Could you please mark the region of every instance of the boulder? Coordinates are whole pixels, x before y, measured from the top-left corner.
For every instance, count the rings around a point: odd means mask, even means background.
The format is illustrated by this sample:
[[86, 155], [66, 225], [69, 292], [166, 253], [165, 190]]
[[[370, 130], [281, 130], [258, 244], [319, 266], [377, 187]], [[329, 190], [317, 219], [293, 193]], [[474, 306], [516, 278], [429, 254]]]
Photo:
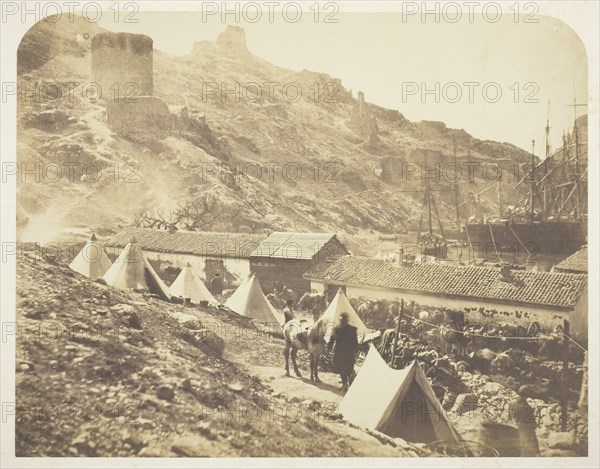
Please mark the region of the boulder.
[[212, 455], [214, 451], [212, 445], [205, 437], [196, 435], [183, 435], [175, 439], [171, 445], [171, 451], [179, 456], [190, 457], [207, 457]]
[[131, 313], [135, 312], [135, 308], [131, 305], [127, 304], [117, 304], [110, 307], [110, 310], [116, 313], [122, 313], [120, 314], [127, 313]]
[[144, 447], [138, 452], [137, 456], [142, 457], [162, 458], [175, 456], [175, 454], [162, 447]]
[[225, 344], [224, 340], [212, 331], [208, 330], [193, 331], [191, 330], [184, 330], [181, 336], [184, 340], [205, 352], [218, 357], [221, 357], [225, 348]]
[[179, 312], [175, 312], [171, 315], [183, 326], [193, 330], [198, 330], [202, 329], [202, 323], [195, 315]]
[[148, 440], [143, 434], [139, 432], [126, 429], [122, 434], [122, 442], [129, 444], [137, 453], [148, 444]]
[[31, 125], [38, 128], [56, 130], [60, 129], [69, 125], [69, 119], [70, 117], [68, 113], [59, 109], [50, 109], [38, 113], [33, 116], [31, 120]]
[[157, 392], [156, 394], [159, 399], [165, 400], [170, 402], [174, 399], [175, 393], [175, 391], [173, 387], [168, 385], [162, 385], [158, 387]]

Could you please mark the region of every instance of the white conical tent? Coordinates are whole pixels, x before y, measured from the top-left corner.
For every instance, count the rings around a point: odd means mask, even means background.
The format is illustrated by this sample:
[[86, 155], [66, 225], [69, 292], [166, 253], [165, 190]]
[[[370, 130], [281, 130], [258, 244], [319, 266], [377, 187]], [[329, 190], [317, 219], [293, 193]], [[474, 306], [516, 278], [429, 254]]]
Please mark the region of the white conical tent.
[[356, 425], [380, 431], [392, 437], [399, 437], [409, 442], [460, 441], [461, 438], [450, 422], [434, 393], [419, 363], [415, 361], [404, 369], [398, 370], [390, 368], [372, 345], [364, 362], [348, 391], [340, 403], [339, 410], [346, 420]]
[[97, 240], [97, 239], [94, 233], [86, 243], [82, 249], [69, 265], [71, 269], [89, 278], [94, 279], [102, 277], [110, 268], [112, 264], [105, 252], [102, 246]]
[[191, 302], [197, 304], [202, 301], [206, 301], [209, 303], [218, 304], [218, 302], [209, 291], [204, 284], [198, 273], [188, 264], [182, 270], [170, 288], [172, 295], [181, 297], [185, 299], [189, 298]]
[[241, 284], [224, 305], [239, 314], [269, 324], [276, 323], [281, 325], [283, 322], [282, 314], [278, 313], [265, 296], [258, 280], [254, 274]]
[[328, 342], [335, 327], [339, 325], [341, 313], [348, 313], [349, 324], [357, 328], [357, 336], [360, 343], [363, 337], [366, 333], [370, 332], [351, 305], [341, 288], [340, 288], [333, 300], [328, 307], [319, 320], [324, 322], [326, 326], [326, 330], [325, 341]]
[[128, 289], [143, 290], [157, 295], [165, 299], [170, 299], [172, 296], [168, 288], [155, 272], [144, 256], [141, 248], [134, 237], [125, 247], [117, 259], [103, 277], [107, 284], [124, 289]]

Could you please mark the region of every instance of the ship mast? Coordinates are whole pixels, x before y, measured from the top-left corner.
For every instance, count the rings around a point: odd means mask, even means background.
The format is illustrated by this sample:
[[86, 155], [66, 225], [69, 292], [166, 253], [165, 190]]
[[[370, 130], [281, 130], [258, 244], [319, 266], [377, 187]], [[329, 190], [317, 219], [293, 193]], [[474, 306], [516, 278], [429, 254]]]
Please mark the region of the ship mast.
[[578, 104], [576, 100], [575, 89], [574, 94], [573, 102], [572, 106], [574, 111], [574, 125], [573, 132], [575, 152], [575, 168], [574, 183], [576, 186], [576, 190], [575, 194], [576, 198], [576, 218], [580, 221], [582, 217], [580, 187], [580, 159], [579, 144], [580, 146], [579, 137], [579, 130], [577, 122], [577, 107], [587, 106], [587, 103]]
[[460, 212], [459, 205], [459, 195], [458, 174], [458, 170], [456, 150], [456, 144], [455, 137], [453, 134], [453, 160], [456, 173], [454, 185], [455, 206], [456, 214], [456, 218], [457, 226], [458, 230], [461, 230]]
[[549, 158], [551, 152], [550, 151], [550, 135], [549, 137], [551, 127], [549, 125], [550, 102], [551, 101], [548, 101], [548, 106], [547, 121], [545, 129], [545, 143], [546, 149], [545, 158]]
[[504, 213], [503, 206], [504, 208], [503, 197], [501, 181], [501, 177], [498, 181], [498, 195], [499, 215], [501, 219], [504, 215]]
[[428, 212], [429, 234], [431, 235], [433, 234], [432, 227], [432, 223], [431, 202], [431, 193], [430, 184], [428, 180], [427, 182], [426, 193], [428, 208]]
[[[546, 148], [544, 164], [545, 171], [544, 172], [544, 176], [546, 176], [551, 153], [550, 142], [550, 130], [551, 128], [549, 124], [550, 105], [550, 101], [548, 101], [547, 123], [545, 129], [545, 148]], [[543, 219], [546, 220], [547, 216], [547, 191], [545, 187], [542, 187], [543, 192], [542, 197], [542, 209]]]
[[428, 220], [428, 232], [430, 239], [433, 239], [432, 207], [435, 212], [436, 219], [440, 230], [443, 241], [446, 243], [446, 239], [443, 227], [437, 208], [435, 201], [432, 195], [431, 190], [429, 179], [427, 179], [423, 203], [419, 225], [418, 231], [417, 242], [420, 242], [422, 237], [422, 230], [423, 214], [426, 206], [427, 206]]

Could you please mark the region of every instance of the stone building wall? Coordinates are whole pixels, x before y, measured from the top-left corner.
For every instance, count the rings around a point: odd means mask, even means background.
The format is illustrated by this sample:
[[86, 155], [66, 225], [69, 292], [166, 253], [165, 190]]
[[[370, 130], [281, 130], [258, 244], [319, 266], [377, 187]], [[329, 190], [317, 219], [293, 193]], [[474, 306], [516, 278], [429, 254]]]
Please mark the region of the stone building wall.
[[172, 117], [166, 104], [158, 98], [151, 96], [142, 96], [131, 99], [109, 100], [106, 107], [107, 113], [107, 121], [110, 128], [115, 132], [122, 136], [139, 143], [151, 142], [163, 139], [170, 135], [172, 123]]
[[[504, 322], [522, 326], [526, 328], [536, 320], [544, 330], [553, 330], [557, 325], [562, 325], [564, 319], [569, 319], [573, 312], [566, 311], [549, 307], [544, 307], [532, 305], [511, 305], [482, 299], [478, 300], [429, 294], [422, 292], [410, 292], [385, 288], [348, 286], [346, 288], [346, 293], [349, 299], [365, 299], [399, 301], [403, 298], [406, 303], [413, 301], [424, 307], [435, 308], [450, 308], [464, 311], [466, 320], [473, 324], [483, 325], [488, 324], [496, 324]], [[328, 290], [326, 284], [312, 280], [310, 288], [324, 293]], [[333, 288], [337, 291], [338, 286], [336, 284]]]

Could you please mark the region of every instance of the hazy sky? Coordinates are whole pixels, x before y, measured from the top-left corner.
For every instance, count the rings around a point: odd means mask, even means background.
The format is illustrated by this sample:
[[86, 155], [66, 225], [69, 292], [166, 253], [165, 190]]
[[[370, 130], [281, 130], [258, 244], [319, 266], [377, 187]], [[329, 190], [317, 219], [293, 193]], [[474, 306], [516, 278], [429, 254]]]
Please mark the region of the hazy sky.
[[[138, 24], [113, 23], [106, 14], [99, 24], [109, 30], [143, 33], [153, 37], [155, 48], [171, 54], [184, 55], [189, 53], [195, 41], [212, 40], [231, 23], [245, 28], [248, 49], [255, 55], [285, 68], [323, 72], [340, 79], [346, 88], [363, 91], [368, 102], [398, 110], [412, 121], [429, 120], [444, 121], [450, 128], [463, 128], [477, 138], [511, 142], [530, 151], [532, 137], [536, 138], [536, 154], [541, 154], [549, 100], [550, 106], [551, 143], [555, 147], [559, 145], [563, 130], [572, 128], [573, 108], [565, 106], [573, 102], [574, 92], [579, 103], [587, 101], [587, 60], [584, 48], [576, 34], [561, 21], [537, 15], [538, 24], [517, 22], [506, 16], [496, 23], [485, 22], [477, 13], [471, 23], [467, 18], [457, 23], [435, 22], [433, 17], [426, 22], [410, 17], [403, 21], [400, 13], [337, 13], [338, 24], [315, 22], [307, 11], [297, 23], [285, 22], [279, 13], [271, 24], [265, 16], [258, 23], [236, 22], [232, 15], [225, 22], [217, 15], [204, 22], [200, 13], [163, 12], [159, 13], [138, 12]], [[434, 91], [424, 96], [421, 92], [425, 89]], [[579, 108], [578, 114], [587, 112], [587, 108]]]

